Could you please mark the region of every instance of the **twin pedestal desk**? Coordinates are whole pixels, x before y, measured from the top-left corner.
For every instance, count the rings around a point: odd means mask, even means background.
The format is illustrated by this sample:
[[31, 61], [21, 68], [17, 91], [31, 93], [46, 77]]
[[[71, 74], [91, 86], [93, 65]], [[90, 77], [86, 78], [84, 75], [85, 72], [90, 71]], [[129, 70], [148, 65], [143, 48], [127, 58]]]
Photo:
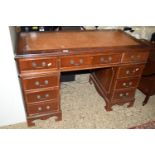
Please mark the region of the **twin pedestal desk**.
[[80, 31], [58, 32], [36, 32], [20, 33], [18, 37], [16, 54], [15, 58], [17, 65], [23, 96], [27, 119], [28, 126], [32, 126], [35, 125], [33, 121], [37, 119], [41, 119], [43, 120], [56, 115], [56, 121], [62, 120], [62, 115], [60, 97], [60, 80], [61, 72], [84, 70], [91, 70], [90, 79], [89, 78], [90, 83], [93, 83], [97, 91], [104, 99], [106, 103], [105, 109], [110, 112], [115, 104], [122, 105], [127, 102], [129, 107], [133, 106], [135, 100], [134, 95], [142, 73], [150, 51], [150, 47], [142, 42], [132, 37], [120, 30], [100, 30], [96, 31]]

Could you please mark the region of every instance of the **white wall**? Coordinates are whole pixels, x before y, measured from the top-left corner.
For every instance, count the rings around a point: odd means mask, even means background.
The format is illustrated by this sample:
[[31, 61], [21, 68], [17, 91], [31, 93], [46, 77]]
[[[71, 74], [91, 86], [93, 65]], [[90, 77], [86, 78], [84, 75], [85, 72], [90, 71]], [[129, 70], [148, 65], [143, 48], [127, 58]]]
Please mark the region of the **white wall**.
[[16, 27], [14, 26], [9, 26], [9, 28], [11, 39], [13, 50], [15, 54], [16, 45], [17, 35], [16, 31]]
[[[140, 38], [150, 40], [151, 38], [152, 33], [155, 32], [155, 26], [130, 26], [132, 27], [134, 31], [133, 33], [128, 33], [131, 35], [137, 38], [138, 39], [142, 39]], [[124, 26], [99, 26], [98, 29], [122, 29], [123, 31]], [[93, 26], [85, 26], [86, 29], [95, 29], [95, 27]]]
[[[25, 117], [25, 113], [22, 98], [21, 94], [20, 87], [17, 74], [16, 65], [14, 59], [14, 54], [11, 42], [10, 33], [12, 31], [10, 31], [8, 26], [1, 26], [0, 31], [0, 126], [15, 124], [21, 122], [25, 122], [26, 118]], [[13, 42], [15, 38], [14, 37], [16, 36], [12, 36], [12, 38]]]

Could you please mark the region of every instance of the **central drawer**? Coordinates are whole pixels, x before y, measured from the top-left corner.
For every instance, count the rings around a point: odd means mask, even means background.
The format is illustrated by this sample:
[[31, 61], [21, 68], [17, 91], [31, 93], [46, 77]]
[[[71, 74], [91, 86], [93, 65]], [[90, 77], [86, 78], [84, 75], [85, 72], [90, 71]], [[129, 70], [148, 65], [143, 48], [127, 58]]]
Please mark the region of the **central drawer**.
[[95, 65], [101, 65], [109, 63], [109, 64], [114, 63], [120, 63], [121, 61], [122, 54], [112, 54], [110, 55], [97, 55], [93, 57], [93, 61], [92, 64]]
[[22, 81], [24, 90], [29, 90], [33, 89], [46, 88], [50, 87], [59, 86], [59, 75], [55, 74], [51, 74], [53, 75], [48, 75], [40, 76], [32, 77], [22, 78]]
[[90, 56], [64, 56], [66, 57], [62, 57], [61, 60], [61, 68], [76, 68], [80, 67], [91, 66], [92, 61], [92, 57]]
[[26, 93], [26, 97], [27, 103], [28, 104], [36, 102], [41, 102], [49, 100], [57, 99], [59, 96], [59, 92], [57, 88], [55, 89], [48, 90], [33, 92], [34, 93], [30, 92], [32, 93]]

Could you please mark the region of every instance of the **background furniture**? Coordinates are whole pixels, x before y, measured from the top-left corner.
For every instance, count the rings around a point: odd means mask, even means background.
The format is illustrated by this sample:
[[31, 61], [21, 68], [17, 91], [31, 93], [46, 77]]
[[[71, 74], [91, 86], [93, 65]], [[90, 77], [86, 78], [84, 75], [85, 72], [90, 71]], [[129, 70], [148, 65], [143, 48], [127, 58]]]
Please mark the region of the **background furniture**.
[[92, 73], [90, 77], [90, 82], [94, 83], [95, 86], [100, 95], [105, 99], [106, 103], [105, 109], [108, 111], [112, 110], [112, 106], [117, 104], [122, 105], [126, 103], [129, 103], [128, 107], [133, 106], [135, 98], [135, 92], [150, 51], [150, 47], [142, 42], [132, 37], [120, 30], [107, 30], [103, 31], [77, 31], [55, 32], [46, 32], [20, 33], [19, 36], [17, 46], [17, 52], [15, 57], [17, 64], [21, 83], [27, 118], [28, 125], [30, 126], [34, 125], [33, 121], [37, 119], [46, 119], [52, 116], [56, 116], [57, 121], [62, 119], [62, 116], [60, 100], [60, 80], [61, 72], [77, 71], [82, 70], [92, 70]]
[[150, 52], [150, 54], [147, 62], [143, 72], [142, 77], [139, 84], [138, 89], [140, 89], [146, 96], [144, 102], [143, 100], [143, 105], [145, 105], [148, 101], [150, 97], [150, 96], [155, 95], [155, 43], [152, 43], [148, 41], [144, 40], [143, 41], [153, 49]]

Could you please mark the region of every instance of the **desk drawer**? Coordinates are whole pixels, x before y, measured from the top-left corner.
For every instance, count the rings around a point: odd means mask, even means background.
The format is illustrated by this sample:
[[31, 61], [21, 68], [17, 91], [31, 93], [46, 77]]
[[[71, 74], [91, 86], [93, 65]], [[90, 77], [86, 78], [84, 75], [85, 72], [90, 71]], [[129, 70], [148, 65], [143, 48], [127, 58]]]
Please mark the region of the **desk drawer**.
[[59, 93], [58, 89], [50, 89], [52, 90], [45, 91], [41, 91], [30, 93], [28, 93], [26, 94], [27, 104], [36, 102], [40, 102], [50, 100], [57, 99], [59, 97]]
[[45, 101], [47, 102], [30, 105], [27, 105], [27, 115], [30, 116], [40, 114], [45, 114], [49, 112], [50, 114], [50, 112], [54, 112], [59, 110], [59, 102], [57, 101]]
[[128, 89], [124, 90], [115, 90], [113, 96], [113, 100], [126, 100], [134, 98], [135, 94], [135, 89]]
[[68, 68], [72, 67], [76, 67], [87, 66], [91, 65], [91, 60], [92, 60], [91, 56], [67, 56], [62, 58], [61, 59], [61, 68], [63, 68], [70, 67]]
[[52, 57], [53, 58], [42, 58], [26, 59], [21, 59], [17, 60], [20, 72], [27, 71], [43, 70], [44, 69], [57, 69], [57, 59]]
[[130, 51], [132, 52], [126, 52], [123, 57], [122, 60], [123, 63], [133, 62], [137, 62], [135, 63], [140, 62], [146, 62], [148, 58], [149, 54], [149, 52], [145, 51], [147, 52], [143, 51], [145, 52], [135, 51], [136, 52]]
[[121, 59], [122, 55], [120, 54], [114, 54], [112, 55], [98, 55], [93, 57], [93, 65], [100, 65], [110, 63], [120, 63], [121, 61]]
[[56, 73], [56, 75], [46, 75], [44, 76], [30, 77], [22, 79], [22, 83], [24, 88], [24, 90], [29, 90], [34, 89], [45, 88], [57, 86], [59, 85], [59, 77]]
[[130, 65], [132, 66], [127, 66], [119, 67], [118, 74], [118, 76], [116, 77], [120, 78], [125, 77], [140, 76], [142, 74], [144, 67], [144, 65]]
[[138, 86], [139, 78], [125, 78], [121, 79], [118, 79], [116, 82], [115, 90], [116, 89], [121, 89], [128, 88], [137, 87]]

